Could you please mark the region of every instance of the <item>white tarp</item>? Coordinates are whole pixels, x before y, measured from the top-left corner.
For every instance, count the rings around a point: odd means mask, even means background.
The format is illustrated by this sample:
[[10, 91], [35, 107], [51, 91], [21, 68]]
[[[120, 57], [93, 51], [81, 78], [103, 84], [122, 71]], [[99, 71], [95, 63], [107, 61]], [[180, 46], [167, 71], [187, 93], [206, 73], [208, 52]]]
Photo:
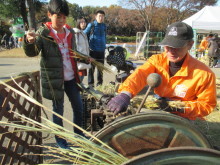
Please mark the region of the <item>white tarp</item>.
[[196, 29], [197, 33], [211, 33], [209, 32], [215, 33], [219, 33], [220, 35], [220, 6], [206, 6], [198, 12], [193, 15], [190, 17], [182, 21], [184, 22], [191, 26], [192, 26], [193, 29]]

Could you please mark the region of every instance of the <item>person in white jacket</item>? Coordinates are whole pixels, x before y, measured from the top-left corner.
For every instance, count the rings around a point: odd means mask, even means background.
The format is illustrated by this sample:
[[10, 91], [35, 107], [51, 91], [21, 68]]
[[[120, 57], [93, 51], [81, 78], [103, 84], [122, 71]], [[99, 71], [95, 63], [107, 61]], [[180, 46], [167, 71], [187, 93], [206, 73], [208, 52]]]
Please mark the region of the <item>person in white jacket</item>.
[[[75, 35], [77, 50], [78, 51], [84, 54], [89, 56], [89, 45], [87, 35], [82, 31], [86, 28], [87, 24], [87, 20], [83, 17], [81, 17], [77, 19], [77, 23], [76, 28], [73, 28], [74, 32], [75, 30]], [[87, 75], [87, 68], [88, 70], [91, 66], [90, 62], [86, 61], [78, 61], [77, 64], [79, 72], [79, 74], [81, 82], [83, 81], [85, 75], [86, 77]]]

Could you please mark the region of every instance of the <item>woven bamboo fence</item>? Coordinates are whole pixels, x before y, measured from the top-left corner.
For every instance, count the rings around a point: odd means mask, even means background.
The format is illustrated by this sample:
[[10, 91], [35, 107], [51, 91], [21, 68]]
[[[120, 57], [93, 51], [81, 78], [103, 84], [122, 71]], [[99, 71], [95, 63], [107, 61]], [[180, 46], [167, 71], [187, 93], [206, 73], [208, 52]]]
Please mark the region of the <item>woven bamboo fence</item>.
[[[34, 146], [42, 144], [42, 133], [38, 132], [16, 132], [17, 128], [12, 128], [5, 126], [0, 126], [0, 164], [38, 164], [43, 162], [42, 157], [38, 155], [42, 153], [42, 148]], [[30, 125], [30, 124], [22, 120], [16, 116], [13, 112], [15, 112], [28, 117], [41, 123], [40, 115], [41, 117], [41, 109], [37, 106], [25, 99], [8, 88], [0, 83], [0, 121], [16, 121], [20, 122], [25, 125]], [[39, 71], [35, 71], [37, 72], [24, 73], [20, 76], [16, 77], [16, 78], [5, 81], [5, 83], [15, 88], [20, 91], [22, 91], [21, 87], [27, 91], [31, 96], [40, 102], [42, 102], [42, 98], [40, 92]]]

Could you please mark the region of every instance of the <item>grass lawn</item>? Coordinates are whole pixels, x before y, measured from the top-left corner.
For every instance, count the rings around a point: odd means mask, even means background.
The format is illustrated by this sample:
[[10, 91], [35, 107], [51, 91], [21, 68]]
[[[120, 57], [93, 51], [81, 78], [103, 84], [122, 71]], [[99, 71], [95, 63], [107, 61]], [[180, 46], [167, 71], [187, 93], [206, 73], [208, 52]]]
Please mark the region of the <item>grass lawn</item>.
[[23, 58], [27, 57], [24, 52], [23, 48], [15, 48], [13, 49], [0, 51], [0, 58]]

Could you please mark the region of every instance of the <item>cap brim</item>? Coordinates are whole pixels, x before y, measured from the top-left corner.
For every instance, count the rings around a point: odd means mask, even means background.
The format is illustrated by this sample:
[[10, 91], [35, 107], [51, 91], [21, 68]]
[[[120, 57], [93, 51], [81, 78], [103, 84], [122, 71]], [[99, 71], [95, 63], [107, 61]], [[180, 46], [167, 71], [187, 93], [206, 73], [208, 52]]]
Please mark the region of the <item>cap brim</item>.
[[188, 41], [189, 40], [182, 40], [178, 39], [171, 37], [173, 38], [167, 37], [166, 36], [160, 44], [159, 42], [159, 45], [164, 46], [168, 46], [174, 48], [181, 48], [185, 46]]

